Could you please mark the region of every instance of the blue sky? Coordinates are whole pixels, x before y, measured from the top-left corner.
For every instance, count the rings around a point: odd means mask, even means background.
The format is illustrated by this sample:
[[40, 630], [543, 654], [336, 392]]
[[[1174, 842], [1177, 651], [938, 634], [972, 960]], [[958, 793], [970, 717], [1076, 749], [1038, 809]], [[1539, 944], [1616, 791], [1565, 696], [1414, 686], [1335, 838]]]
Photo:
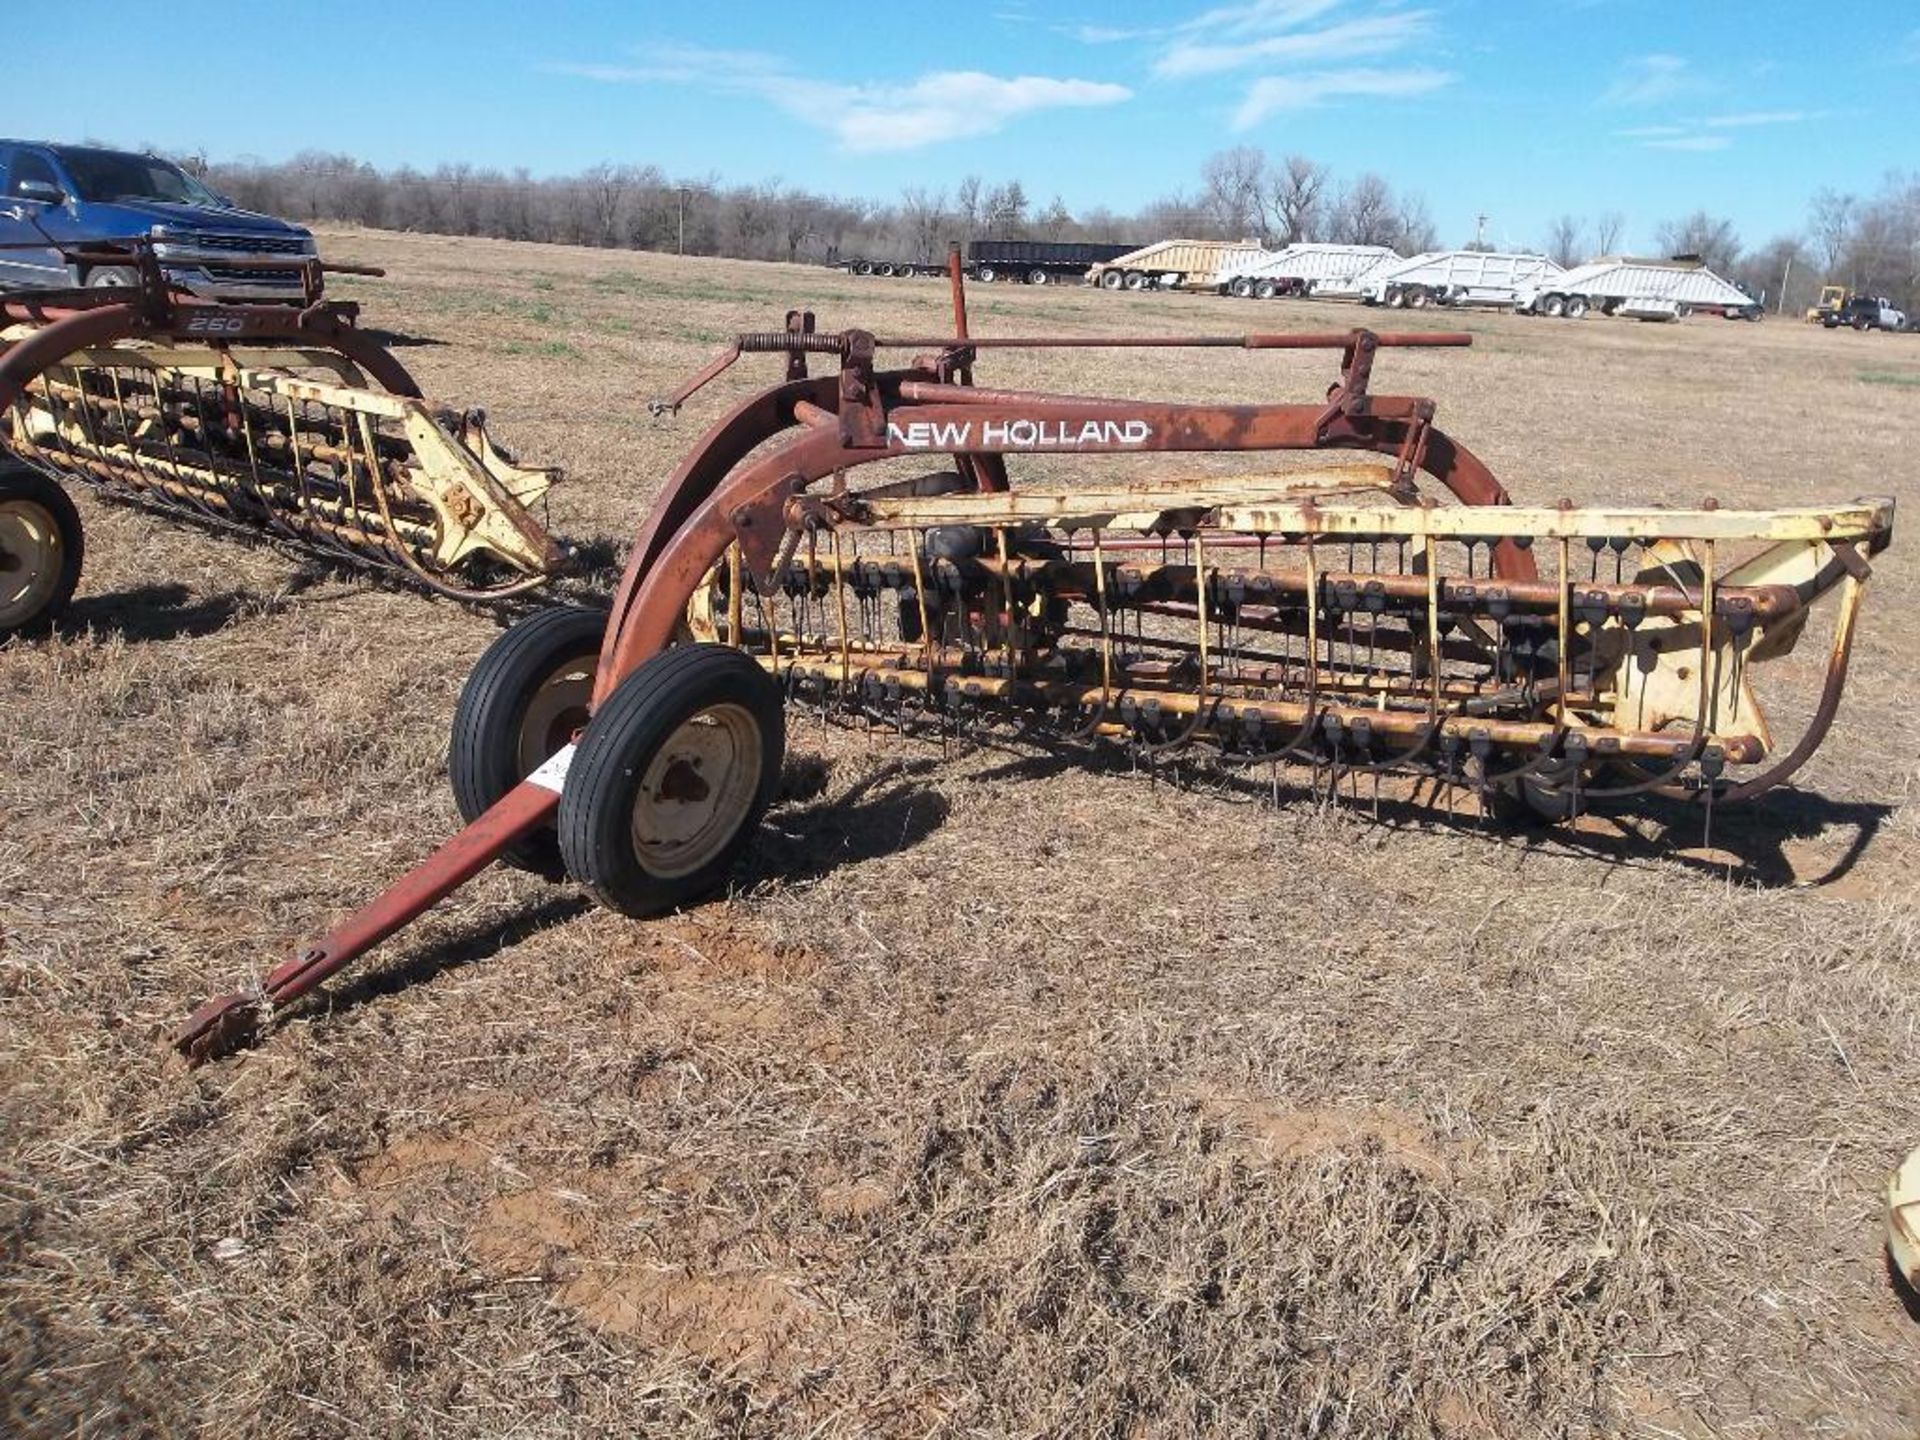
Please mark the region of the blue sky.
[[1658, 222], [1699, 207], [1733, 218], [1749, 245], [1803, 226], [1808, 198], [1822, 186], [1871, 191], [1889, 169], [1920, 167], [1920, 5], [1913, 0], [1856, 0], [1823, 9], [1781, 0], [1230, 0], [1216, 5], [994, 0], [947, 6], [593, 3], [423, 0], [265, 0], [246, 13], [248, 59], [183, 53], [176, 10], [125, 4], [103, 32], [100, 4], [41, 10], [27, 34], [9, 34], [0, 132], [282, 158], [306, 147], [350, 152], [384, 166], [462, 160], [553, 174], [604, 161], [657, 164], [671, 175], [783, 181], [843, 194], [894, 199], [906, 185], [949, 190], [964, 174], [1021, 179], [1031, 198], [1127, 210], [1174, 189], [1194, 190], [1206, 155], [1237, 143], [1308, 154], [1347, 178], [1367, 168], [1425, 196], [1447, 242], [1469, 239], [1482, 212], [1492, 241], [1539, 244], [1553, 216], [1621, 212], [1628, 246], [1649, 247]]

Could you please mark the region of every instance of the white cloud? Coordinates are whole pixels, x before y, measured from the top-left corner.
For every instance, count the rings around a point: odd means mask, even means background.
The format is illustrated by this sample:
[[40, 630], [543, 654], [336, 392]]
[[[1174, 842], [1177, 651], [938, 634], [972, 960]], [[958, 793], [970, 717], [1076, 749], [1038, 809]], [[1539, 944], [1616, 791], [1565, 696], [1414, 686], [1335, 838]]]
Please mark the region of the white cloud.
[[1142, 29], [1083, 25], [1075, 33], [1091, 44], [1127, 40], [1151, 42], [1153, 77], [1167, 81], [1192, 81], [1252, 71], [1232, 120], [1234, 130], [1246, 130], [1274, 112], [1308, 109], [1345, 97], [1406, 97], [1428, 93], [1455, 81], [1454, 74], [1430, 67], [1389, 70], [1360, 63], [1397, 55], [1433, 38], [1435, 10], [1404, 7], [1404, 0], [1241, 0], [1217, 5], [1185, 19]]
[[1652, 139], [1677, 137], [1687, 133], [1686, 127], [1676, 125], [1649, 125], [1618, 130], [1614, 133], [1620, 138], [1639, 139]]
[[1634, 58], [1624, 63], [1602, 97], [1603, 103], [1614, 105], [1646, 105], [1655, 104], [1705, 88], [1705, 83], [1694, 73], [1687, 59], [1670, 54], [1656, 53]]
[[1260, 34], [1297, 27], [1338, 8], [1343, 0], [1249, 0], [1245, 3], [1214, 7], [1174, 28], [1187, 33], [1216, 32], [1228, 36]]
[[1801, 111], [1769, 111], [1765, 112], [1746, 112], [1708, 117], [1704, 122], [1706, 126], [1718, 129], [1735, 129], [1799, 123], [1817, 117], [1812, 113]]
[[978, 72], [935, 72], [904, 87], [847, 87], [846, 109], [828, 117], [828, 125], [850, 151], [904, 150], [943, 140], [992, 134], [1020, 116], [1051, 109], [1113, 105], [1131, 98], [1132, 92], [1119, 84], [1035, 76], [1002, 78]]
[[1160, 28], [1126, 28], [1092, 24], [1082, 24], [1075, 26], [1058, 28], [1084, 43], [1091, 45], [1102, 45], [1161, 36], [1169, 32]]
[[992, 134], [1022, 116], [1047, 110], [1112, 105], [1131, 98], [1132, 92], [1122, 85], [1078, 79], [1037, 76], [1001, 77], [974, 71], [932, 71], [907, 84], [844, 84], [794, 75], [781, 58], [759, 52], [716, 50], [676, 44], [647, 48], [635, 64], [549, 64], [543, 69], [605, 83], [682, 84], [723, 94], [749, 95], [770, 103], [800, 121], [833, 134], [845, 150], [866, 153], [908, 150], [943, 141]]
[[1732, 145], [1731, 137], [1720, 134], [1693, 134], [1667, 138], [1646, 139], [1642, 143], [1644, 148], [1685, 152], [1709, 152], [1725, 150]]
[[1431, 11], [1399, 11], [1346, 21], [1317, 30], [1298, 31], [1230, 42], [1181, 40], [1161, 56], [1154, 66], [1154, 74], [1167, 78], [1180, 78], [1281, 63], [1332, 59], [1349, 60], [1393, 53], [1425, 35], [1431, 30]]
[[1396, 70], [1355, 68], [1263, 77], [1252, 83], [1232, 122], [1235, 130], [1249, 129], [1273, 113], [1314, 108], [1332, 99], [1347, 97], [1409, 97], [1430, 93], [1453, 82], [1456, 76], [1444, 71], [1420, 68]]

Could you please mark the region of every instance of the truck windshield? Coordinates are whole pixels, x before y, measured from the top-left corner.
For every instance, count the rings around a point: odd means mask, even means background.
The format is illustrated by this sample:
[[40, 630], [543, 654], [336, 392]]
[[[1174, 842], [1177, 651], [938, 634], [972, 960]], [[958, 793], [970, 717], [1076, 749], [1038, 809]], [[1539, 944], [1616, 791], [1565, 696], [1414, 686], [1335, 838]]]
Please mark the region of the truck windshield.
[[177, 167], [151, 156], [101, 150], [64, 149], [58, 154], [84, 202], [109, 202], [125, 200], [147, 200], [211, 208], [223, 203], [209, 189]]

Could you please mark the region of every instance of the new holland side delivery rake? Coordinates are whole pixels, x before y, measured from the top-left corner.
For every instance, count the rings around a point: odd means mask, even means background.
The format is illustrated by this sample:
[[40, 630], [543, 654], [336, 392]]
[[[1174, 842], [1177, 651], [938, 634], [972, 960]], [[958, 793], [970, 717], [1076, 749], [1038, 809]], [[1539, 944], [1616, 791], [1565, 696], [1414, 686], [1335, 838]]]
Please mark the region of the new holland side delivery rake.
[[[1769, 510], [1518, 507], [1478, 459], [1435, 427], [1431, 400], [1375, 392], [1372, 372], [1383, 350], [1469, 344], [1448, 333], [1017, 339], [970, 338], [956, 261], [953, 336], [906, 338], [815, 331], [810, 314], [739, 340], [656, 411], [671, 412], [744, 354], [783, 355], [787, 378], [736, 405], [693, 446], [639, 531], [611, 612], [542, 610], [502, 634], [469, 677], [454, 719], [449, 771], [467, 827], [387, 891], [249, 989], [202, 1005], [175, 1041], [193, 1061], [221, 1053], [496, 860], [580, 882], [604, 904], [633, 916], [661, 913], [723, 885], [779, 785], [788, 702], [928, 734], [979, 733], [1128, 748], [1151, 764], [1181, 752], [1257, 776], [1282, 763], [1311, 767], [1334, 791], [1346, 777], [1396, 772], [1553, 818], [1651, 793], [1704, 808], [1758, 796], [1801, 768], [1835, 719], [1872, 556], [1891, 541], [1891, 501]], [[1086, 346], [1333, 350], [1340, 368], [1321, 402], [1194, 405], [985, 388], [971, 374], [982, 351]], [[1797, 739], [1777, 739], [1753, 684], [1753, 666], [1789, 653], [1825, 595], [1838, 595], [1825, 673]], [[1258, 457], [1258, 469], [1148, 476], [1118, 457], [1202, 453]], [[1015, 483], [1014, 458], [1027, 467], [1092, 471], [1072, 482]], [[887, 351], [916, 357], [884, 369]]]
[[107, 497], [228, 534], [238, 534], [404, 579], [409, 584], [464, 601], [495, 602], [539, 588], [561, 570], [567, 557], [528, 510], [554, 482], [556, 472], [522, 467], [490, 440], [481, 411], [458, 413], [428, 403], [407, 371], [374, 336], [356, 326], [356, 306], [324, 299], [325, 272], [379, 273], [307, 260], [289, 262], [304, 279], [305, 304], [222, 305], [170, 291], [150, 246], [102, 254], [76, 249], [74, 256], [132, 264], [138, 285], [0, 294], [0, 638], [54, 620], [75, 589], [83, 543], [79, 517], [50, 477], [86, 484]]

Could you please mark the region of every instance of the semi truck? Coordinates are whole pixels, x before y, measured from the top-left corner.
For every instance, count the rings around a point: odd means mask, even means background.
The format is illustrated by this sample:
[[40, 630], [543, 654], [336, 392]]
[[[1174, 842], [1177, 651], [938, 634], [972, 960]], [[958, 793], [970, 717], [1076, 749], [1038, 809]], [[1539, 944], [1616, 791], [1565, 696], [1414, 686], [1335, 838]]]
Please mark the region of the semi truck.
[[969, 241], [966, 248], [966, 267], [969, 278], [988, 283], [1000, 280], [1015, 280], [1034, 285], [1084, 281], [1094, 267], [1131, 252], [1136, 247], [1121, 243], [1093, 242], [988, 241]]
[[1385, 246], [1302, 242], [1254, 257], [1220, 272], [1216, 287], [1218, 293], [1244, 298], [1270, 299], [1279, 296], [1301, 296], [1331, 291], [1350, 293], [1353, 280], [1379, 264], [1400, 258], [1396, 252]]
[[[1006, 280], [1038, 285], [1081, 282], [1093, 266], [1136, 249], [1132, 244], [1105, 242], [1063, 242], [999, 240], [969, 240], [965, 247], [965, 272], [970, 279], [989, 283]], [[945, 275], [946, 263], [924, 263], [910, 260], [854, 258], [839, 264], [848, 273], [864, 276], [903, 277]]]
[[1404, 259], [1397, 257], [1381, 261], [1354, 280], [1354, 287], [1363, 303], [1398, 308], [1421, 308], [1430, 304], [1511, 308], [1523, 291], [1561, 274], [1561, 266], [1542, 254], [1461, 249], [1427, 252]]
[[1646, 320], [1677, 320], [1694, 313], [1718, 314], [1725, 318], [1758, 321], [1763, 313], [1760, 301], [1738, 286], [1718, 275], [1694, 256], [1660, 260], [1608, 256], [1542, 280], [1522, 293], [1515, 307], [1521, 312], [1557, 318], [1581, 318], [1591, 311]]
[[1087, 279], [1109, 290], [1180, 289], [1202, 291], [1216, 290], [1220, 275], [1270, 254], [1257, 240], [1231, 241], [1169, 239], [1130, 251], [1090, 268]]

